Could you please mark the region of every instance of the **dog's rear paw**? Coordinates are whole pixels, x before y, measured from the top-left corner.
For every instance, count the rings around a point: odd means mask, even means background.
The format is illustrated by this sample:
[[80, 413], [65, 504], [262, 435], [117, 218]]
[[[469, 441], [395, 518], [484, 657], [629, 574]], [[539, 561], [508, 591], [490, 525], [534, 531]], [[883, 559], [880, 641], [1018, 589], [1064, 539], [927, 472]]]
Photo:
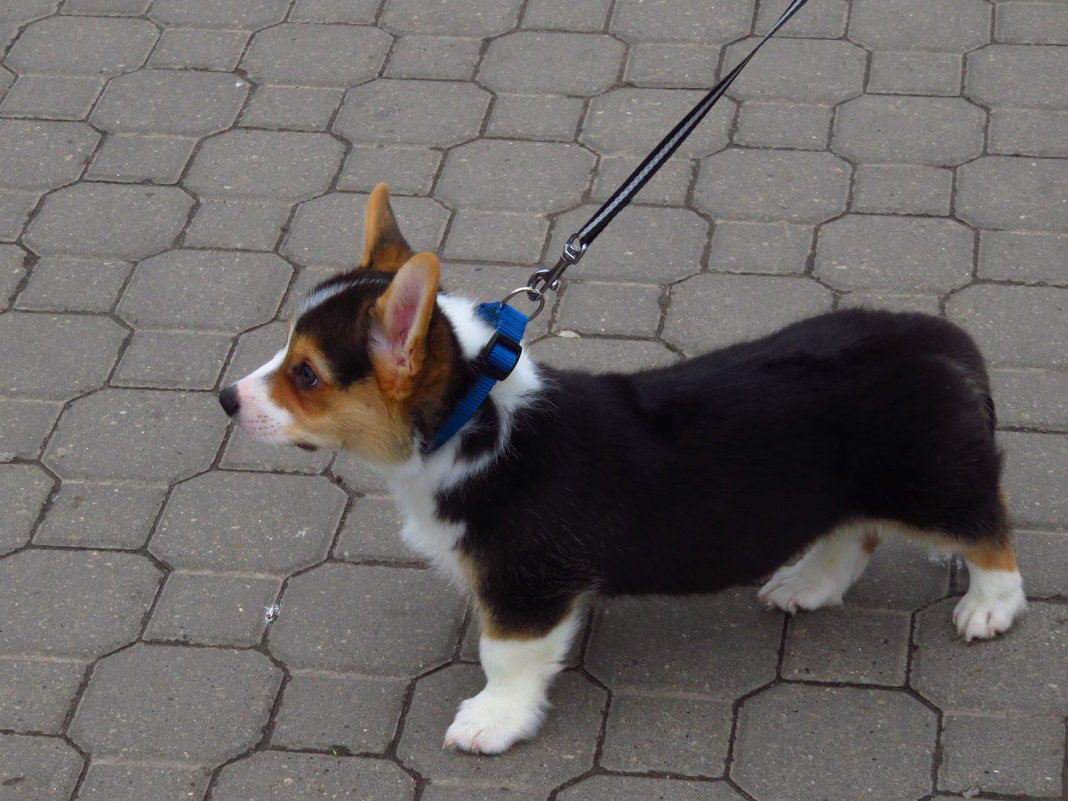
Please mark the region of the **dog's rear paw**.
[[827, 605], [840, 604], [845, 590], [848, 586], [841, 586], [835, 575], [815, 569], [803, 560], [799, 563], [778, 569], [772, 577], [758, 592], [758, 599], [769, 608], [777, 608], [790, 614], [795, 614], [799, 609], [814, 610]]
[[967, 641], [992, 638], [1008, 630], [1014, 621], [1026, 608], [1027, 604], [1018, 573], [1005, 571], [985, 571], [981, 577], [974, 577], [968, 591], [956, 606], [953, 613], [953, 620], [960, 635]]
[[443, 749], [456, 749], [479, 754], [498, 754], [507, 750], [518, 741], [531, 738], [536, 733], [542, 718], [541, 709], [530, 710], [498, 694], [490, 694], [486, 690], [463, 702], [454, 720], [446, 732]]

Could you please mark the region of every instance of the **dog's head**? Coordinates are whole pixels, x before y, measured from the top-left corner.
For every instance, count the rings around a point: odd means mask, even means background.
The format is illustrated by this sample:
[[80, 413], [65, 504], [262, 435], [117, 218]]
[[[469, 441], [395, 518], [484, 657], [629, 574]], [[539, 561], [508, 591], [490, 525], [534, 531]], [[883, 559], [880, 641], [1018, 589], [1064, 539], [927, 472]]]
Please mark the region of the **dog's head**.
[[308, 296], [290, 324], [289, 341], [270, 361], [222, 391], [219, 401], [228, 415], [252, 436], [273, 443], [349, 450], [374, 463], [394, 464], [406, 461], [412, 454], [417, 432], [439, 419], [457, 359], [456, 338], [436, 303], [440, 262], [430, 253], [413, 254], [397, 226], [385, 184], [379, 184], [370, 196], [366, 213], [363, 255], [359, 267], [321, 283]]

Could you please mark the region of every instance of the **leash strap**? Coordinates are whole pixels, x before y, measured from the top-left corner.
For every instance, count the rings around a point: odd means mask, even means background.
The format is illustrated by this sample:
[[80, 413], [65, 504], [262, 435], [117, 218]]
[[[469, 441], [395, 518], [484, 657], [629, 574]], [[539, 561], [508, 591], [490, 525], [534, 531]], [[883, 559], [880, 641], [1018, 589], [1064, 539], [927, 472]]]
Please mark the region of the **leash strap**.
[[518, 362], [522, 351], [521, 343], [528, 320], [528, 316], [501, 302], [479, 304], [477, 315], [495, 328], [495, 332], [478, 357], [478, 374], [476, 379], [438, 430], [431, 448], [431, 452], [437, 450], [465, 425], [474, 415], [497, 383], [508, 377]]
[[565, 245], [560, 259], [555, 266], [536, 271], [528, 282], [531, 300], [549, 290], [557, 289], [563, 272], [582, 257], [589, 246], [616, 216], [660, 169], [665, 161], [674, 153], [722, 96], [761, 47], [808, 1], [794, 0], [746, 57], [712, 88], [663, 139], [632, 173], [623, 184], [580, 230], [571, 237]]

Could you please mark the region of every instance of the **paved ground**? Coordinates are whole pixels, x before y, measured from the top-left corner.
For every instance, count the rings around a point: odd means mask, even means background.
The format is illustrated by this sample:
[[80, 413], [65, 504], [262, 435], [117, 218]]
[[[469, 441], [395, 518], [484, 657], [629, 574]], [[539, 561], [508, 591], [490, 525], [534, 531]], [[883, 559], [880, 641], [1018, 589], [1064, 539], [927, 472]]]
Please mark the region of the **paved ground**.
[[573, 665], [554, 686], [555, 711], [541, 738], [497, 759], [441, 753], [440, 740], [457, 702], [480, 685], [472, 630], [458, 596], [401, 548], [393, 511], [376, 482], [343, 456], [261, 448], [228, 429], [213, 393], [276, 349], [289, 311], [310, 285], [357, 257], [366, 192], [385, 179], [413, 245], [443, 254], [448, 285], [493, 300], [558, 252], [561, 243], [685, 108], [786, 4], [768, 0], [349, 0], [3, 0], [0, 8], [0, 288], [0, 499], [0, 801], [199, 801], [649, 799], [905, 801], [950, 797], [1064, 798], [1068, 658], [1068, 3], [1003, 0], [815, 0], [757, 60], [681, 153], [575, 270], [559, 304], [537, 322], [535, 352], [549, 362], [619, 369], [659, 364], [831, 307], [862, 304], [942, 313], [974, 332], [992, 362], [1011, 503], [1032, 607], [1026, 619], [1004, 640], [968, 646], [955, 639], [948, 616], [961, 587], [958, 567], [888, 546], [840, 609], [788, 619], [759, 610], [751, 586], [708, 599], [608, 603], [594, 611]]

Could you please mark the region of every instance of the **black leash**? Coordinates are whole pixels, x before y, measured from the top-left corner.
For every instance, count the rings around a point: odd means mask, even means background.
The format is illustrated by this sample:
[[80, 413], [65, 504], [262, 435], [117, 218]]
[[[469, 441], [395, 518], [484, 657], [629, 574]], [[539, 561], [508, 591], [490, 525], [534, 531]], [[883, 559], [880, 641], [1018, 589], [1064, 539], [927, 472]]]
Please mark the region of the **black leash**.
[[579, 231], [571, 236], [565, 245], [561, 257], [554, 267], [537, 270], [529, 279], [528, 286], [510, 293], [502, 303], [525, 291], [530, 300], [539, 302], [539, 306], [529, 318], [536, 316], [543, 306], [546, 292], [557, 290], [564, 270], [579, 261], [596, 238], [657, 172], [668, 158], [673, 154], [721, 97], [761, 47], [805, 4], [808, 0], [792, 0], [791, 4], [748, 55], [711, 89], [661, 141], [624, 183]]

